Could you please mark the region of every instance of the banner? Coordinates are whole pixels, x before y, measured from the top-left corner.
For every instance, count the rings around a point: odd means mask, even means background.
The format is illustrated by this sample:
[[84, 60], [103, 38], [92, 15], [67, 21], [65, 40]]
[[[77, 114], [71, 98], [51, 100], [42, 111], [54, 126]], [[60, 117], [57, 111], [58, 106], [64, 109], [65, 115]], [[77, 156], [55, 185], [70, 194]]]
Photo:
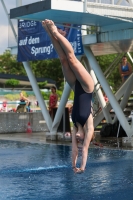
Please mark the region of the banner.
[[[58, 58], [58, 56], [48, 35], [42, 26], [41, 22], [35, 21], [23, 20], [19, 20], [18, 23], [18, 53], [17, 58], [18, 62], [28, 61], [41, 60], [47, 59]], [[68, 39], [72, 46], [74, 50], [75, 55], [81, 55], [83, 54], [83, 50], [81, 32], [81, 26], [68, 24], [64, 24], [60, 26], [56, 25], [58, 29], [58, 31]]]

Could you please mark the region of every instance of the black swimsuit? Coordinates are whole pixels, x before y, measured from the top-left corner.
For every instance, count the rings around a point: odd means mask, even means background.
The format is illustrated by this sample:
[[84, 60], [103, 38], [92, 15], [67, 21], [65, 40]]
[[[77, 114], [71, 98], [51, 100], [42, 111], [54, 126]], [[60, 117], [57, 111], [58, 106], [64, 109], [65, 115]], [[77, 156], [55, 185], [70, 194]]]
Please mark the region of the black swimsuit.
[[20, 103], [21, 102], [24, 104], [19, 104], [22, 105], [26, 105], [26, 103], [24, 103], [26, 101], [24, 99], [20, 99]]
[[76, 122], [77, 122], [83, 127], [87, 120], [91, 112], [91, 105], [92, 97], [92, 93], [86, 93], [83, 89], [81, 85], [78, 80], [76, 80], [75, 87], [75, 92], [73, 108], [72, 113], [72, 120], [75, 126], [77, 127]]

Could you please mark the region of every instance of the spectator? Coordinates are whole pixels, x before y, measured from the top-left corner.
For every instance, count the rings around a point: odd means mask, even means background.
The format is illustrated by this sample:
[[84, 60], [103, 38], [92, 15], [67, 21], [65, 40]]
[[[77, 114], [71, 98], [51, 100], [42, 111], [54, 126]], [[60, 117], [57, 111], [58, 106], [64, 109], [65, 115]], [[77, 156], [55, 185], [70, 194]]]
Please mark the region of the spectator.
[[132, 67], [130, 63], [128, 62], [127, 61], [127, 57], [125, 56], [123, 56], [122, 61], [119, 67], [119, 72], [121, 76], [122, 80], [122, 83], [124, 83], [128, 77], [129, 77], [132, 72]]
[[49, 111], [52, 118], [53, 118], [53, 107], [54, 109], [57, 105], [58, 99], [58, 95], [56, 93], [56, 87], [54, 86], [51, 87], [51, 93], [53, 94], [50, 94], [49, 101]]
[[22, 92], [20, 94], [20, 103], [21, 101], [20, 105], [18, 105], [16, 112], [26, 112], [26, 100], [28, 105], [29, 103], [29, 99], [24, 96]]

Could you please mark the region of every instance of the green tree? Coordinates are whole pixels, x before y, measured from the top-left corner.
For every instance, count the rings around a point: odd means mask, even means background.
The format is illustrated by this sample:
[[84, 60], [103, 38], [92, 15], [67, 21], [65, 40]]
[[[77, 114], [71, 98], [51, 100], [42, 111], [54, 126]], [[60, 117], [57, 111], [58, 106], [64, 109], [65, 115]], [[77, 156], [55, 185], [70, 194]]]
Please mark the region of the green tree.
[[43, 81], [45, 82], [39, 82], [38, 85], [40, 89], [46, 88], [44, 87], [47, 85], [47, 81]]
[[[61, 64], [59, 59], [52, 59], [50, 60], [34, 61], [30, 62], [31, 67], [33, 72], [36, 77], [42, 77], [51, 79], [56, 81], [57, 87], [58, 89], [59, 87], [59, 96], [61, 96], [64, 86], [64, 76], [63, 76]], [[16, 57], [11, 55], [10, 51], [6, 51], [3, 55], [0, 55], [0, 73], [14, 74], [21, 75], [26, 75], [25, 69], [24, 68], [22, 64], [17, 62]], [[115, 70], [111, 72], [111, 74], [108, 78], [107, 80], [109, 84], [109, 85], [113, 87], [114, 91], [117, 91], [118, 88], [121, 84], [121, 78], [119, 73], [118, 66], [116, 66]], [[103, 72], [105, 72], [105, 71], [113, 61], [117, 55], [118, 54], [112, 54], [110, 55], [96, 56], [96, 59], [100, 66]], [[91, 29], [92, 31], [96, 31], [96, 27], [92, 27]], [[71, 93], [70, 98], [72, 98], [73, 94], [74, 93]]]
[[15, 79], [10, 79], [8, 80], [4, 83], [8, 86], [10, 86], [14, 88], [14, 87], [19, 85], [19, 81]]
[[49, 100], [50, 92], [47, 92], [41, 91], [42, 96], [44, 100]]
[[[114, 91], [115, 92], [116, 92], [121, 84], [121, 79], [118, 68], [118, 64], [113, 71], [112, 71], [110, 75], [107, 79], [108, 82], [111, 87], [112, 85], [112, 87]], [[117, 56], [117, 54], [109, 54], [111, 55], [96, 56], [96, 59], [100, 66], [103, 72], [107, 71], [106, 70], [113, 61]]]
[[10, 51], [8, 50], [6, 51], [4, 51], [6, 52], [2, 54], [4, 55], [0, 55], [0, 73], [10, 74], [21, 75], [26, 75], [25, 69], [24, 68], [22, 64], [22, 63], [17, 62], [16, 57], [16, 56], [11, 55]]
[[[64, 88], [64, 82], [62, 82], [59, 88], [59, 90], [57, 90], [57, 93], [59, 97], [59, 100], [61, 98]], [[71, 91], [68, 99], [71, 100], [75, 99], [74, 98], [74, 93], [72, 89]]]
[[56, 81], [57, 87], [58, 88], [60, 87], [61, 83], [64, 79], [64, 77], [62, 71], [61, 63], [60, 63], [59, 59], [53, 59], [49, 60], [35, 61], [34, 61], [30, 63], [31, 65], [32, 70], [36, 77], [42, 77], [49, 78], [55, 81]]

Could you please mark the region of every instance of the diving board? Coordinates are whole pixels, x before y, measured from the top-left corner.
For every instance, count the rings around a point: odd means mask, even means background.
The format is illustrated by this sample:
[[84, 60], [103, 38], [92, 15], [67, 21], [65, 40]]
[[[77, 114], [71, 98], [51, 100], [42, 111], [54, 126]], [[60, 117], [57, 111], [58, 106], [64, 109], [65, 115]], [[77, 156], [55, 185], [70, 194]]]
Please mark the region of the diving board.
[[10, 18], [13, 19], [21, 19], [30, 20], [41, 21], [45, 19], [50, 19], [54, 21], [54, 22], [63, 23], [79, 24], [83, 25], [96, 26], [101, 26], [99, 27], [117, 24], [127, 23], [131, 23], [131, 21], [129, 20], [123, 19], [119, 19], [115, 17], [110, 17], [102, 15], [92, 13], [84, 12], [84, 3], [82, 2], [73, 1], [53, 0], [45, 0], [43, 1], [34, 3], [23, 6], [18, 7], [10, 10]]

